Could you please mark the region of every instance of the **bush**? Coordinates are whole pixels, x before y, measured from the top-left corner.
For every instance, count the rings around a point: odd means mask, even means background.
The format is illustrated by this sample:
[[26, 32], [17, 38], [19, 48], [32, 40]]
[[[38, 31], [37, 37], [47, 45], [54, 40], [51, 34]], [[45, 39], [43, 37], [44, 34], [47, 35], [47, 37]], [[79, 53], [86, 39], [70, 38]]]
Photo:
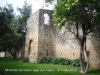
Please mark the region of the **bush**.
[[79, 67], [80, 65], [80, 60], [78, 59], [74, 59], [76, 60], [72, 60], [71, 66], [75, 66]]
[[53, 58], [51, 63], [54, 64], [60, 64], [59, 58]]
[[64, 58], [49, 58], [45, 57], [39, 61], [41, 62], [39, 63], [47, 63], [45, 64], [49, 63], [61, 65], [68, 65], [75, 66], [79, 67], [80, 65], [80, 60], [78, 59], [72, 60]]
[[53, 58], [49, 58], [45, 57], [39, 61], [41, 62], [39, 63], [47, 63], [45, 64], [50, 63], [51, 63], [52, 59]]
[[65, 64], [66, 65], [71, 65], [72, 60], [68, 59], [66, 59]]
[[67, 62], [66, 64], [67, 60], [66, 58], [59, 58], [59, 64], [63, 65], [67, 65]]
[[21, 60], [24, 62], [29, 62], [29, 58], [27, 57], [26, 57]]
[[71, 60], [64, 58], [53, 58], [52, 61], [53, 64], [57, 64], [64, 65], [70, 65], [71, 64]]

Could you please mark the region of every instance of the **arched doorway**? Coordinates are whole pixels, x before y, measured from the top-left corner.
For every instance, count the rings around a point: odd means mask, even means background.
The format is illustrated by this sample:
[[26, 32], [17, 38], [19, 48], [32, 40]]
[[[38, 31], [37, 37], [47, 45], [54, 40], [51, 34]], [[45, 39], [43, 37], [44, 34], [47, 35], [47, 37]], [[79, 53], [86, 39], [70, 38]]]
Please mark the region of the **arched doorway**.
[[29, 43], [28, 54], [30, 54], [33, 48], [33, 40], [30, 40]]

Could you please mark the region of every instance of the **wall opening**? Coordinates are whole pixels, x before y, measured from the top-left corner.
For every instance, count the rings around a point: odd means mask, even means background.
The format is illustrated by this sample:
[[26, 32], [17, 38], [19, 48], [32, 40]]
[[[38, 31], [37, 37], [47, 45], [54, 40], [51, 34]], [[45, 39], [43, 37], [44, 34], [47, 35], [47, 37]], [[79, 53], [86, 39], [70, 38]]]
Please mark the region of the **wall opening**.
[[28, 54], [30, 54], [32, 49], [33, 44], [33, 40], [31, 40], [30, 39], [29, 44]]
[[50, 25], [50, 18], [48, 14], [46, 12], [44, 15], [44, 25]]
[[49, 54], [47, 50], [47, 52], [47, 57]]

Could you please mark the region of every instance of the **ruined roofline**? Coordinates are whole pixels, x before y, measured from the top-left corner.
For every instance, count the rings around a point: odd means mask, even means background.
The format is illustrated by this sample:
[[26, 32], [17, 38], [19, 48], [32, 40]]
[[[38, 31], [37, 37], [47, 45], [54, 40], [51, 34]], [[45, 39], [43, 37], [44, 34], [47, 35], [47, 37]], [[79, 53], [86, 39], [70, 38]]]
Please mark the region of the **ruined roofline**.
[[36, 13], [40, 10], [41, 9], [38, 10], [31, 15], [27, 20], [27, 21]]
[[27, 20], [27, 21], [35, 14], [39, 11], [42, 10], [46, 10], [53, 11], [49, 9], [39, 9], [31, 15]]

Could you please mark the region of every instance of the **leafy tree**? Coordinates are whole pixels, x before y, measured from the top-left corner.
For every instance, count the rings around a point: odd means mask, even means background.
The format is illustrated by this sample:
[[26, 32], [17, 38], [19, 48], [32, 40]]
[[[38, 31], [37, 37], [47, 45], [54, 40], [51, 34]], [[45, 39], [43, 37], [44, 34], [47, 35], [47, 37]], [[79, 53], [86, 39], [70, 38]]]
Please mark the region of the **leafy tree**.
[[21, 34], [20, 43], [20, 47], [22, 47], [23, 46], [25, 41], [26, 31], [27, 20], [30, 16], [32, 13], [32, 5], [28, 4], [27, 1], [28, 0], [25, 0], [24, 3], [23, 7], [21, 8], [17, 8], [20, 14], [21, 15], [16, 16], [16, 18], [14, 22], [15, 25], [17, 29], [17, 32]]
[[[14, 57], [12, 58], [16, 58], [16, 41], [19, 39], [20, 35], [21, 34], [18, 34], [14, 25], [12, 22], [13, 22], [14, 17], [13, 10], [14, 12], [12, 5], [11, 4], [7, 4], [7, 6], [1, 7], [0, 10], [0, 46], [2, 51], [5, 51], [5, 55], [6, 55], [6, 51], [7, 51]], [[12, 50], [13, 48], [13, 52]]]
[[27, 0], [25, 0], [24, 3], [23, 7], [21, 8], [17, 8], [20, 14], [21, 15], [18, 15], [17, 19], [18, 19], [17, 23], [18, 21], [18, 27], [19, 25], [18, 29], [20, 33], [24, 32], [25, 29], [27, 24], [27, 20], [30, 16], [32, 13], [32, 5], [28, 4], [27, 1]]
[[[89, 52], [86, 48], [86, 39], [88, 38], [86, 38], [88, 34], [92, 32], [96, 27], [96, 26], [100, 26], [99, 23], [100, 25], [99, 19], [100, 21], [100, 0], [58, 0], [58, 2], [55, 6], [54, 11], [54, 18], [55, 26], [59, 27], [60, 28], [64, 27], [62, 26], [67, 26], [67, 30], [72, 33], [73, 33], [74, 37], [75, 36], [78, 43], [80, 47], [80, 57], [81, 71], [82, 73], [86, 73], [88, 72], [89, 62]], [[74, 26], [74, 31], [73, 29]], [[85, 56], [86, 53], [86, 58]], [[49, 0], [51, 1], [53, 0]]]
[[57, 0], [44, 0], [46, 4], [47, 3], [51, 3], [51, 4], [55, 1], [59, 1]]
[[41, 7], [43, 8], [47, 7], [51, 5], [54, 5], [57, 0], [42, 0], [46, 3]]

